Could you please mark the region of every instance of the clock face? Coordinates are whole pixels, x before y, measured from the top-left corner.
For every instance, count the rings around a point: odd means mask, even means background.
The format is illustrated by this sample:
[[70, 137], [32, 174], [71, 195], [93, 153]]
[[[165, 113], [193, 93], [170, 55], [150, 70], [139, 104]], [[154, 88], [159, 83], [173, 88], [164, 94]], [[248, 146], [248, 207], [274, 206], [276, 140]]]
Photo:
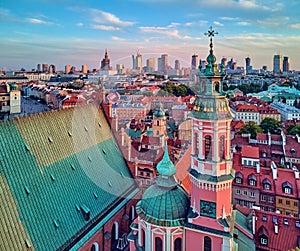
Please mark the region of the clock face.
[[203, 216], [209, 217], [212, 218], [216, 218], [216, 203], [202, 200], [200, 202], [200, 215]]

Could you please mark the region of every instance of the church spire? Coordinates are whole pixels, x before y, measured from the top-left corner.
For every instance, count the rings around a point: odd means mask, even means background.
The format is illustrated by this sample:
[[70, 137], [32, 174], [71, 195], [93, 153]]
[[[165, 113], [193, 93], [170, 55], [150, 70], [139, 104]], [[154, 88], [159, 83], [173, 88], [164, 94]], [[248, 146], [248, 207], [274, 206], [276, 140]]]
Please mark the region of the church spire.
[[168, 151], [168, 146], [166, 142], [165, 147], [165, 149], [163, 159], [158, 163], [156, 168], [160, 175], [165, 176], [173, 176], [176, 172], [176, 168], [173, 163], [170, 159]]

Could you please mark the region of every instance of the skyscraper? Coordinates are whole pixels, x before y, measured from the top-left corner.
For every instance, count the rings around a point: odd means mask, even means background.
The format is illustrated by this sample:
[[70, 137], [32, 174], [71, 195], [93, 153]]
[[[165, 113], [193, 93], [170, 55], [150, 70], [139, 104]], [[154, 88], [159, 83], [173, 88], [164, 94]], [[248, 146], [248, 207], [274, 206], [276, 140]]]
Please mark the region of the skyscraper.
[[285, 56], [284, 55], [283, 62], [283, 72], [289, 72], [290, 68], [290, 66], [289, 57]]
[[153, 57], [146, 60], [146, 67], [148, 72], [154, 72], [155, 70], [155, 60]]
[[88, 70], [88, 66], [85, 64], [83, 65], [82, 66], [82, 72], [83, 74], [87, 74]]
[[162, 54], [160, 58], [158, 58], [158, 71], [161, 72], [166, 73], [168, 66], [168, 54]]
[[281, 73], [283, 70], [283, 56], [281, 55], [274, 55], [273, 62], [273, 72], [276, 73]]
[[175, 70], [180, 70], [180, 61], [179, 60], [175, 60]]
[[49, 73], [55, 73], [56, 72], [56, 68], [55, 65], [51, 64], [49, 67]]
[[71, 70], [71, 69], [70, 65], [65, 65], [65, 74], [68, 74]]
[[132, 55], [133, 68], [131, 69], [135, 70], [139, 70], [139, 72], [142, 68], [142, 56], [138, 51], [136, 56], [134, 55]]
[[245, 58], [246, 66], [246, 73], [250, 73], [248, 72], [252, 70], [251, 61], [250, 57], [246, 57], [248, 58]]
[[197, 63], [198, 65], [198, 55], [194, 54], [195, 55], [192, 55], [191, 67], [192, 69], [196, 69], [198, 67]]

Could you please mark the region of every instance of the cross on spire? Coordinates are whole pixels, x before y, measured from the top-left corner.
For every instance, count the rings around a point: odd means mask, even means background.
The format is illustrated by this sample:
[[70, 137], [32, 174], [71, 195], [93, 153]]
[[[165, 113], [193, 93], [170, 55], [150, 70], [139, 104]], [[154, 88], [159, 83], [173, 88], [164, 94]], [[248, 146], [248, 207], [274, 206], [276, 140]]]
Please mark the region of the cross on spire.
[[208, 31], [209, 32], [207, 32], [203, 34], [209, 37], [210, 37], [210, 42], [212, 45], [212, 37], [213, 37], [219, 33], [214, 30], [213, 29], [211, 25]]

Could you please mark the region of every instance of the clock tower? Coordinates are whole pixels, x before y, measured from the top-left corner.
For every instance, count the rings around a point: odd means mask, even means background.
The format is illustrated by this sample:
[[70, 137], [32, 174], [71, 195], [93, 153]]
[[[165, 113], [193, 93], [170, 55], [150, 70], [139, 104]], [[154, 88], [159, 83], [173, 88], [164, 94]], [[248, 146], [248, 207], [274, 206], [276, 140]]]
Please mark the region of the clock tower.
[[[223, 65], [218, 69], [213, 51], [213, 43], [212, 38], [217, 34], [211, 27], [207, 34], [210, 38], [210, 49], [205, 70], [200, 64], [197, 76], [199, 87], [199, 91], [197, 97], [194, 102], [194, 108], [192, 112], [192, 143], [191, 166], [189, 174], [191, 181], [191, 211], [186, 224], [186, 250], [193, 250], [194, 245], [201, 247], [197, 250], [233, 250], [233, 240], [231, 230], [231, 190], [234, 173], [232, 169], [230, 147], [230, 125], [232, 117], [228, 103], [222, 89], [222, 81], [225, 75]], [[200, 242], [195, 244], [195, 239]]]

